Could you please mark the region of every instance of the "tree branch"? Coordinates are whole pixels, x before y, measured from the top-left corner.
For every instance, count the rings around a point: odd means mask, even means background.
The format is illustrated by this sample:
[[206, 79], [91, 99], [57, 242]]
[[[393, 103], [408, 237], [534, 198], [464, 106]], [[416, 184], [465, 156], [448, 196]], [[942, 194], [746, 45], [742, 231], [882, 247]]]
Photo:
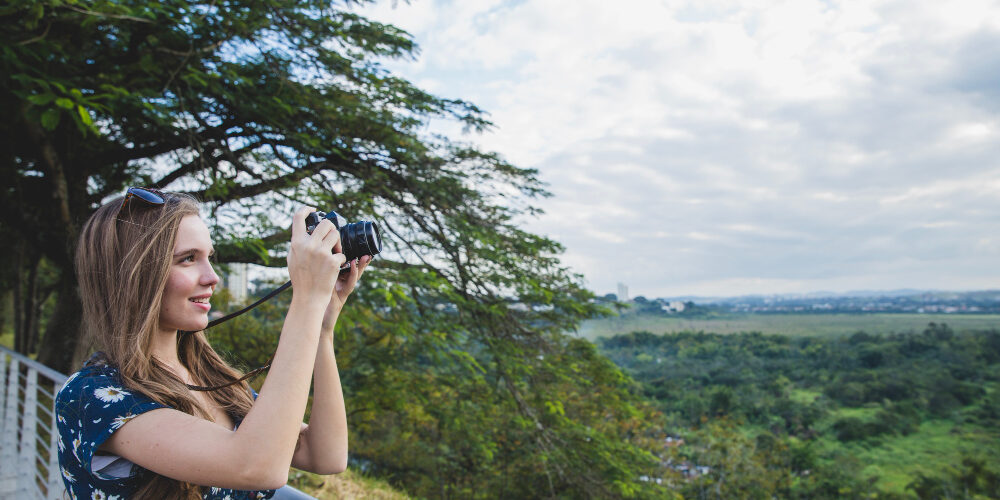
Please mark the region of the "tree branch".
[[133, 16], [114, 14], [92, 11], [70, 5], [63, 4], [63, 7], [77, 12], [92, 16], [133, 21], [142, 23], [155, 24], [153, 20], [141, 18]]
[[53, 189], [51, 195], [55, 200], [59, 217], [59, 223], [66, 227], [70, 227], [72, 223], [69, 207], [69, 196], [66, 175], [62, 162], [55, 147], [38, 123], [28, 118], [27, 113], [29, 104], [25, 102], [21, 110], [21, 118], [29, 137], [40, 152], [41, 163], [48, 171], [47, 177], [52, 184]]
[[230, 202], [241, 199], [252, 197], [272, 191], [282, 189], [298, 181], [321, 172], [327, 164], [326, 162], [312, 163], [309, 167], [300, 168], [286, 174], [255, 184], [237, 187], [229, 190], [225, 195], [209, 194], [209, 189], [187, 192], [187, 193], [195, 196], [204, 201], [219, 201]]

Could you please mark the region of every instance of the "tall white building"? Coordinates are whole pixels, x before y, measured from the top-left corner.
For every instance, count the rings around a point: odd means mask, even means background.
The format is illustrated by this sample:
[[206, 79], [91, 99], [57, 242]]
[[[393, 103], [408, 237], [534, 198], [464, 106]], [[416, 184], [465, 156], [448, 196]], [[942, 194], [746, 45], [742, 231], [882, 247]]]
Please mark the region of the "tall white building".
[[234, 263], [229, 265], [230, 271], [225, 280], [225, 286], [230, 292], [234, 303], [241, 303], [247, 300], [249, 283], [248, 280], [248, 264], [244, 263]]
[[623, 283], [618, 282], [617, 286], [618, 290], [617, 296], [619, 301], [629, 301], [630, 299], [628, 293], [628, 286]]

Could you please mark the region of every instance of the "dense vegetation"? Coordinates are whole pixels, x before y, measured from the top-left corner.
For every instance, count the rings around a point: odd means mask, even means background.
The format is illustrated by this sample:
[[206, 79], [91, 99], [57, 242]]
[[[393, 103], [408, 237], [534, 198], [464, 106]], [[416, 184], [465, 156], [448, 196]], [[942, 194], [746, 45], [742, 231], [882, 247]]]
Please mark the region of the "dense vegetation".
[[917, 496], [921, 498], [1000, 496], [1000, 351], [1000, 331], [955, 332], [946, 325], [931, 323], [921, 334], [872, 335], [862, 332], [842, 337], [790, 337], [755, 333], [736, 335], [689, 333], [661, 335], [639, 332], [599, 340], [600, 349], [641, 383], [644, 392], [671, 420], [671, 426], [685, 445], [673, 447], [670, 465], [676, 470], [703, 466], [702, 473], [678, 482], [678, 490], [686, 497], [748, 496], [817, 498]]
[[[452, 319], [419, 312], [439, 309], [425, 296], [396, 295], [393, 307], [377, 306], [386, 300], [386, 288], [367, 274], [337, 326], [335, 344], [347, 406], [351, 469], [379, 478], [418, 498], [661, 498], [668, 493], [664, 483], [638, 481], [641, 476], [652, 477], [663, 473], [656, 455], [664, 438], [662, 416], [642, 397], [632, 380], [587, 341], [560, 335], [529, 354], [512, 343], [502, 348], [526, 353], [520, 361], [497, 359], [485, 341], [460, 333], [456, 326], [461, 309], [451, 311]], [[265, 364], [275, 349], [290, 293], [277, 296], [249, 313], [206, 331], [210, 341], [228, 359], [247, 370]], [[531, 377], [508, 389], [503, 371], [531, 369]], [[229, 295], [223, 291], [212, 298], [224, 309]], [[517, 392], [516, 399], [502, 396], [507, 390]]]

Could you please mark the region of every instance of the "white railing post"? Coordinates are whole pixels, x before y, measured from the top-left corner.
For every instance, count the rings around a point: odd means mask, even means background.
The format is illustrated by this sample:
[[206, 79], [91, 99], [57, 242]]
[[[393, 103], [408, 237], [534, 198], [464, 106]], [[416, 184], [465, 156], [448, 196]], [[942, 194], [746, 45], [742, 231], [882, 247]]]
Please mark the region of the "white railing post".
[[58, 381], [53, 381], [53, 388], [52, 409], [50, 427], [49, 460], [48, 475], [46, 489], [47, 493], [46, 500], [55, 500], [63, 498], [64, 486], [62, 479], [58, 455], [58, 444], [59, 436], [57, 424], [57, 418], [55, 406], [55, 399], [63, 385]]
[[36, 498], [38, 487], [36, 480], [37, 462], [37, 454], [38, 422], [37, 418], [38, 408], [38, 387], [37, 383], [38, 373], [33, 367], [27, 366], [27, 374], [23, 410], [20, 445], [20, 451], [18, 459], [19, 468], [17, 489], [19, 498]]
[[10, 361], [6, 386], [4, 418], [0, 438], [0, 497], [7, 498], [16, 492], [18, 475], [17, 460], [18, 431], [17, 427], [18, 415], [17, 405], [18, 401], [18, 388], [19, 364], [17, 359], [12, 356]]

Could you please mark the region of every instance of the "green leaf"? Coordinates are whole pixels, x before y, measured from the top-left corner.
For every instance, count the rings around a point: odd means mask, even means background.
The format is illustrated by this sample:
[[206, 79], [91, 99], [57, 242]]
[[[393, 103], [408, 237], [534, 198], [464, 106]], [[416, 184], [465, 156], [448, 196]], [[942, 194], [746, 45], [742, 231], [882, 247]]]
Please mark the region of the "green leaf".
[[36, 2], [30, 9], [27, 15], [24, 19], [25, 26], [29, 29], [33, 29], [38, 26], [38, 21], [44, 16], [44, 4], [41, 2]]
[[55, 104], [59, 107], [66, 109], [72, 109], [74, 105], [73, 101], [67, 98], [59, 98], [55, 100]]
[[77, 110], [81, 120], [85, 125], [89, 126], [93, 126], [93, 121], [91, 116], [87, 110], [82, 106], [77, 105]]
[[59, 110], [55, 108], [50, 108], [43, 113], [41, 117], [41, 123], [43, 127], [48, 130], [54, 130], [59, 123], [61, 114]]
[[33, 104], [38, 105], [45, 105], [51, 102], [56, 98], [53, 94], [36, 94], [28, 97], [27, 100]]

